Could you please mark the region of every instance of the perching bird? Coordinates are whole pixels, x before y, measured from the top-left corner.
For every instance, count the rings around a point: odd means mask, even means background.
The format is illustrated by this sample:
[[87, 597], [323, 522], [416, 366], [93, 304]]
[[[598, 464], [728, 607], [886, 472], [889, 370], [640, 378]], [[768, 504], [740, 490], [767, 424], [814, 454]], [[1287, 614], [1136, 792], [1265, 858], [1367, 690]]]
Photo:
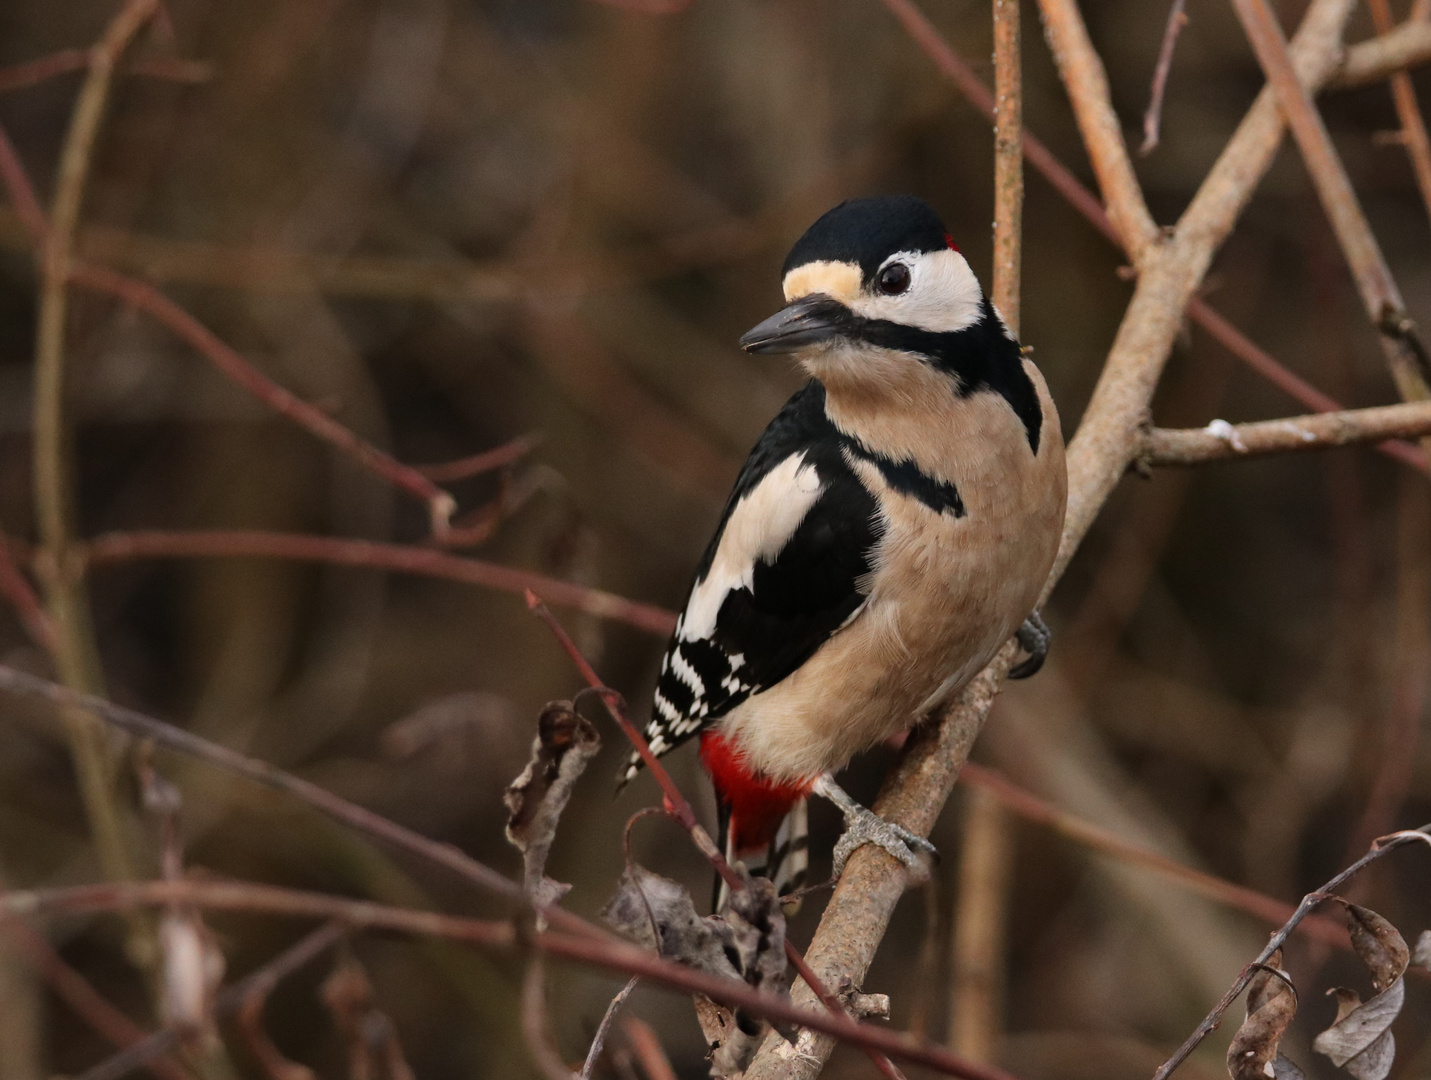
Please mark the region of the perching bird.
[[[1022, 352], [932, 208], [914, 196], [849, 200], [823, 215], [797, 242], [783, 265], [783, 290], [788, 306], [744, 335], [739, 344], [752, 353], [793, 353], [810, 378], [769, 424], [740, 473], [662, 662], [647, 739], [657, 756], [700, 734], [700, 758], [715, 784], [726, 851], [787, 890], [797, 887], [805, 867], [804, 798], [813, 791], [831, 797], [847, 816], [847, 832], [836, 852], [836, 869], [858, 844], [877, 841], [908, 864], [927, 842], [859, 807], [830, 778], [856, 754], [906, 729], [965, 685], [1015, 632], [1030, 656], [1013, 674], [1033, 674], [1047, 649], [1047, 632], [1034, 610], [1057, 551], [1067, 499], [1064, 448], [1056, 409], [1038, 369]], [[634, 776], [640, 763], [634, 754], [621, 782]]]

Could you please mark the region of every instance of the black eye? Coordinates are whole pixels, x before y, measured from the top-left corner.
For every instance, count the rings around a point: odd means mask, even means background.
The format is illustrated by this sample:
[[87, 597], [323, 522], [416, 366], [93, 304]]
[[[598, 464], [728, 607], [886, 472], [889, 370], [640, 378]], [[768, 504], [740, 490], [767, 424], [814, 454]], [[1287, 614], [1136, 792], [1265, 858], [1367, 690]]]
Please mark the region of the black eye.
[[886, 266], [879, 271], [876, 281], [876, 286], [879, 292], [885, 295], [897, 295], [906, 291], [910, 285], [911, 275], [908, 266], [902, 263], [895, 262]]

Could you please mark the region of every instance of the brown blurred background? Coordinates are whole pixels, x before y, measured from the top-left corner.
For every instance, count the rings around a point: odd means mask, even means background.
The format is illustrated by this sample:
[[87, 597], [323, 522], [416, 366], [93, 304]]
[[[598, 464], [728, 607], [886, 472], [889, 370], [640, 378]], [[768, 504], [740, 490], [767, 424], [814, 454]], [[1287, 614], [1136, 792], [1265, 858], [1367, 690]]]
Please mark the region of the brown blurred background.
[[[453, 485], [466, 510], [505, 492], [508, 513], [477, 555], [675, 608], [744, 453], [799, 379], [787, 360], [741, 355], [735, 338], [777, 308], [779, 261], [808, 222], [845, 196], [907, 190], [931, 200], [986, 283], [990, 253], [992, 133], [875, 0], [703, 0], [659, 18], [578, 0], [170, 0], [175, 43], [138, 48], [212, 63], [207, 83], [122, 77], [96, 158], [80, 251], [159, 284], [264, 371], [406, 462], [442, 462], [540, 431], [545, 441], [508, 473]], [[1427, 681], [1425, 582], [1431, 557], [1425, 478], [1362, 449], [1126, 479], [1053, 599], [1054, 654], [1043, 675], [1006, 691], [976, 756], [1064, 809], [1222, 876], [1293, 901], [1381, 832], [1431, 819], [1431, 760], [1416, 741]], [[199, 559], [102, 566], [88, 580], [108, 694], [286, 768], [511, 871], [500, 792], [522, 767], [539, 706], [579, 686], [569, 663], [515, 596], [439, 581], [254, 559]], [[79, 531], [245, 528], [420, 542], [423, 509], [252, 402], [161, 327], [110, 301], [78, 293], [68, 334]], [[1002, 830], [1012, 858], [1002, 1063], [1027, 1080], [1142, 1077], [1188, 1032], [1264, 939], [1265, 927], [1147, 873], [1008, 818]], [[1208, 300], [1290, 367], [1351, 406], [1395, 401], [1390, 379], [1301, 163], [1286, 148], [1210, 275]], [[302, 808], [177, 759], [160, 763], [184, 791], [189, 861], [226, 875], [480, 913], [469, 892], [346, 834]], [[420, 1078], [534, 1076], [516, 1021], [520, 966], [466, 949], [370, 936], [354, 944]], [[1035, 175], [1027, 179], [1023, 329], [1072, 433], [1130, 293], [1118, 254]], [[1158, 220], [1173, 222], [1263, 82], [1229, 4], [1194, 0], [1171, 73], [1161, 147], [1137, 165]], [[99, 875], [58, 728], [7, 701], [0, 708], [0, 879], [13, 888], [81, 882]], [[1431, 232], [1402, 149], [1376, 137], [1397, 125], [1385, 85], [1324, 95], [1321, 105], [1412, 311], [1431, 324]], [[932, 883], [907, 895], [865, 989], [894, 995], [894, 1024], [944, 1038], [964, 798], [957, 793], [934, 836], [945, 858]], [[11, 536], [34, 539], [29, 445], [36, 277], [14, 214], [0, 216], [0, 521]], [[613, 728], [562, 827], [551, 868], [579, 912], [597, 913], [620, 875], [622, 823], [657, 796], [648, 776], [613, 803], [610, 783], [626, 748]], [[1175, 354], [1154, 412], [1159, 424], [1185, 426], [1303, 412], [1196, 331]], [[12, 958], [5, 960], [0, 1078], [80, 1072], [109, 1051]], [[1129, 139], [1135, 141], [1168, 5], [1143, 0], [1084, 3]], [[114, 0], [9, 0], [0, 9], [0, 65], [94, 42], [115, 10]], [[55, 919], [46, 929], [67, 960], [145, 1027], [156, 1022], [113, 918]], [[0, 117], [44, 194], [50, 191], [79, 73], [0, 96]], [[283, 985], [266, 1014], [277, 1045], [327, 1078], [346, 1075], [341, 1042], [316, 995], [327, 957]], [[603, 674], [645, 713], [662, 641], [641, 631], [560, 611]], [[1026, 123], [1092, 184], [1067, 105], [1029, 5], [1025, 4]], [[1290, 1055], [1317, 1070], [1306, 1042], [1332, 1015], [1323, 986], [1366, 983], [1353, 959], [1297, 944], [1287, 958], [1304, 991]], [[1431, 861], [1410, 853], [1368, 875], [1361, 895], [1412, 936], [1431, 923]], [[562, 1054], [577, 1061], [617, 982], [582, 969], [557, 968], [550, 1003]], [[687, 1000], [642, 989], [630, 1007], [655, 1025], [682, 1076], [703, 1076], [702, 1045]], [[212, 916], [233, 976], [260, 964], [303, 930], [278, 918]], [[636, 829], [638, 858], [706, 896], [709, 870], [675, 827], [646, 821]], [[990, 81], [988, 2], [935, 0], [924, 9]], [[1431, 1069], [1425, 984], [1414, 984], [1400, 1028], [1400, 1077]], [[49, 664], [8, 615], [0, 621], [3, 660], [47, 673]], [[711, 799], [689, 749], [672, 759], [675, 777], [709, 815]], [[851, 768], [851, 793], [868, 800], [890, 758], [880, 751]], [[826, 869], [837, 820], [817, 809], [814, 872]], [[1220, 1076], [1226, 1031], [1185, 1072]], [[826, 1075], [870, 1075], [863, 1056], [843, 1052]], [[818, 896], [792, 924], [803, 945], [819, 917]], [[1368, 796], [1379, 776], [1394, 788], [1367, 819]], [[1277, 4], [1289, 26], [1305, 5]], [[1348, 40], [1371, 33], [1360, 12]]]

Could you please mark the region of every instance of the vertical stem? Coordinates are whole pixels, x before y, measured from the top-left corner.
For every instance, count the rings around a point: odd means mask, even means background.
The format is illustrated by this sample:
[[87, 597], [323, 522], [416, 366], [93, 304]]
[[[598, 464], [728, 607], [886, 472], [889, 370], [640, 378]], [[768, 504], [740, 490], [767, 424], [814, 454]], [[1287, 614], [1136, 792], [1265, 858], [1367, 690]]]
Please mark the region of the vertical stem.
[[[1401, 126], [1400, 137], [1411, 163], [1426, 210], [1431, 216], [1431, 141], [1417, 101], [1414, 85], [1409, 71], [1401, 70], [1393, 74], [1389, 81], [1395, 106]], [[1389, 0], [1367, 0], [1375, 29], [1379, 36], [1393, 30], [1394, 22]]]
[[1010, 831], [1006, 811], [986, 788], [968, 788], [952, 946], [952, 977], [948, 1039], [951, 1050], [973, 1061], [986, 1064], [995, 1061], [1002, 1036], [1006, 911], [1011, 859]]
[[1019, 0], [993, 0], [993, 15], [995, 58], [995, 211], [992, 292], [993, 302], [1016, 339], [1020, 331], [1021, 232], [1024, 194], [1022, 164], [1022, 113]]
[[[72, 493], [68, 467], [64, 413], [64, 343], [73, 246], [94, 148], [108, 99], [115, 64], [130, 41], [155, 11], [159, 0], [128, 0], [92, 51], [89, 70], [74, 109], [62, 153], [48, 231], [42, 251], [35, 367], [33, 477], [36, 514], [43, 556], [46, 605], [56, 633], [55, 659], [62, 680], [74, 689], [102, 694], [101, 673], [91, 631], [85, 587], [70, 572]], [[105, 874], [116, 880], [134, 877], [112, 757], [104, 728], [85, 712], [67, 710], [66, 723], [80, 789]]]

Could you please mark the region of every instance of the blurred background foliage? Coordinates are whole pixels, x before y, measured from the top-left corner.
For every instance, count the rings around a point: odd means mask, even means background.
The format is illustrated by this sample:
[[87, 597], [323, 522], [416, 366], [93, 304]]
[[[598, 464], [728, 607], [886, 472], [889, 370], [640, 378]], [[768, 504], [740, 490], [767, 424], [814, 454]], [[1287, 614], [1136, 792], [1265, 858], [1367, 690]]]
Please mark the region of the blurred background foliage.
[[[85, 204], [82, 254], [156, 282], [272, 377], [406, 462], [442, 462], [540, 431], [540, 447], [509, 470], [453, 485], [465, 509], [503, 498], [501, 526], [473, 553], [675, 608], [744, 453], [800, 378], [786, 360], [741, 355], [735, 338], [779, 306], [778, 269], [787, 247], [822, 210], [853, 194], [911, 190], [931, 200], [987, 284], [992, 210], [992, 133], [874, 0], [700, 0], [662, 17], [569, 0], [171, 0], [173, 46], [140, 45], [213, 65], [198, 85], [120, 78]], [[1372, 835], [1431, 818], [1431, 759], [1415, 737], [1426, 702], [1427, 481], [1362, 449], [1126, 479], [1053, 599], [1054, 654], [1043, 675], [1004, 693], [976, 756], [1062, 807], [1183, 860], [1289, 900], [1326, 878]], [[259, 559], [199, 559], [98, 566], [87, 580], [109, 695], [287, 768], [511, 871], [500, 792], [521, 768], [540, 705], [579, 686], [568, 662], [515, 596], [440, 581]], [[245, 527], [419, 543], [427, 528], [423, 509], [247, 398], [158, 326], [110, 300], [77, 293], [67, 341], [79, 532]], [[1004, 821], [1012, 857], [1002, 1063], [1028, 1080], [1143, 1077], [1188, 1031], [1262, 941], [1263, 926], [1033, 826]], [[1285, 149], [1211, 274], [1207, 299], [1294, 370], [1351, 406], [1393, 402], [1396, 394], [1296, 152]], [[393, 858], [298, 807], [178, 759], [162, 765], [183, 789], [189, 861], [216, 873], [470, 911], [483, 908], [444, 877]], [[461, 948], [368, 937], [354, 944], [420, 1078], [534, 1075], [515, 1017], [519, 966]], [[1022, 327], [1072, 433], [1130, 293], [1118, 254], [1034, 175], [1028, 177]], [[1229, 5], [1192, 2], [1168, 89], [1162, 146], [1137, 166], [1158, 220], [1173, 221], [1264, 81]], [[99, 875], [63, 742], [41, 715], [4, 702], [0, 773], [0, 875], [10, 887], [86, 882]], [[1415, 317], [1431, 324], [1428, 222], [1403, 152], [1377, 135], [1397, 126], [1385, 85], [1323, 95], [1322, 108]], [[894, 1023], [944, 1038], [964, 799], [957, 795], [934, 837], [945, 857], [929, 886], [909, 892], [864, 989], [894, 995]], [[13, 212], [0, 217], [0, 522], [12, 537], [34, 539], [29, 443], [36, 276]], [[576, 910], [595, 915], [616, 883], [625, 818], [657, 796], [647, 776], [613, 803], [610, 780], [626, 751], [614, 729], [564, 821], [551, 866]], [[1154, 411], [1164, 426], [1302, 412], [1196, 331], [1178, 348]], [[108, 1050], [9, 956], [0, 1076], [15, 1080], [81, 1070]], [[1131, 141], [1135, 142], [1167, 6], [1142, 0], [1084, 4]], [[0, 9], [0, 65], [94, 42], [115, 10], [113, 0], [8, 0]], [[70, 918], [46, 926], [64, 956], [143, 1025], [156, 1022], [115, 918]], [[316, 995], [327, 959], [284, 984], [266, 1014], [276, 1044], [328, 1077], [346, 1074], [341, 1040]], [[81, 74], [0, 95], [0, 118], [47, 193]], [[645, 712], [663, 641], [633, 628], [561, 612], [605, 677]], [[1025, 5], [1026, 123], [1091, 184], [1091, 176], [1031, 5]], [[617, 982], [584, 970], [557, 968], [550, 1005], [563, 1055], [578, 1059]], [[1378, 866], [1361, 894], [1411, 936], [1431, 921], [1431, 864], [1411, 856]], [[686, 1000], [639, 990], [631, 1006], [655, 1025], [683, 1076], [703, 1076], [702, 1044]], [[213, 915], [232, 975], [253, 968], [302, 931], [278, 919]], [[983, 0], [937, 0], [924, 6], [943, 34], [991, 80], [989, 5]], [[645, 821], [635, 832], [638, 858], [706, 895], [708, 869], [676, 828]], [[1288, 964], [1317, 987], [1361, 978], [1354, 960], [1294, 944]], [[1427, 1068], [1427, 987], [1411, 985], [1399, 1075]], [[9, 617], [0, 626], [4, 662], [47, 672], [48, 662]], [[876, 751], [851, 769], [852, 793], [869, 799], [892, 752]], [[708, 788], [688, 750], [671, 762], [679, 783], [711, 814]], [[837, 821], [816, 809], [815, 872], [826, 867]], [[1220, 1075], [1222, 1042], [1188, 1064], [1188, 1077]], [[867, 1075], [868, 1061], [844, 1051], [827, 1075]], [[815, 896], [792, 925], [805, 942], [823, 901]], [[1294, 25], [1305, 5], [1282, 0], [1283, 24]], [[1333, 1010], [1304, 990], [1307, 1017]], [[1366, 814], [1378, 778], [1393, 790]], [[1371, 33], [1363, 12], [1347, 39]]]

